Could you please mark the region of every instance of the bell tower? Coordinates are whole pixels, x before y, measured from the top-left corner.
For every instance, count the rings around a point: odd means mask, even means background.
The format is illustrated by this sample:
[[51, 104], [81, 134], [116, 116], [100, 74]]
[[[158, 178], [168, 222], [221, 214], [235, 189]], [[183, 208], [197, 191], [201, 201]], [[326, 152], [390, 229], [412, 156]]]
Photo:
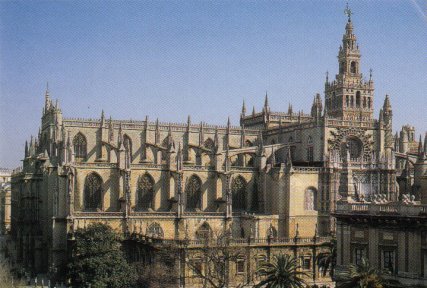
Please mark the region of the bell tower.
[[354, 121], [372, 121], [373, 111], [374, 84], [372, 78], [372, 69], [370, 73], [369, 81], [364, 80], [360, 68], [361, 56], [356, 37], [353, 30], [353, 24], [351, 18], [352, 12], [347, 5], [345, 12], [348, 18], [338, 56], [339, 71], [334, 80], [329, 82], [328, 75], [325, 84], [325, 103], [328, 117]]

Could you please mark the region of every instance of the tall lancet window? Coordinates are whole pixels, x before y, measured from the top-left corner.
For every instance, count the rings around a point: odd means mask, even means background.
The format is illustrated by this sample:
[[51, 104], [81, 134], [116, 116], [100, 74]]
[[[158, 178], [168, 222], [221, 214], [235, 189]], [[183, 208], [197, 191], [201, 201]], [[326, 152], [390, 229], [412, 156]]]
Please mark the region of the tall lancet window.
[[73, 142], [75, 158], [76, 163], [77, 162], [81, 162], [86, 160], [87, 154], [87, 142], [85, 136], [81, 133], [80, 132], [74, 137]]
[[317, 191], [315, 188], [311, 187], [306, 189], [305, 193], [304, 206], [305, 210], [313, 210], [311, 211], [317, 210]]
[[129, 165], [132, 161], [132, 142], [129, 136], [124, 134], [123, 143], [125, 149], [125, 153], [126, 163], [129, 163]]
[[232, 193], [232, 206], [233, 210], [238, 211], [242, 211], [246, 210], [246, 182], [242, 176], [237, 176], [237, 177], [233, 179], [231, 187]]
[[95, 173], [92, 173], [87, 176], [85, 180], [84, 191], [84, 206], [85, 210], [93, 210], [102, 209], [102, 184], [103, 182], [101, 177]]
[[154, 195], [154, 181], [152, 177], [148, 174], [147, 174], [140, 176], [137, 186], [137, 208], [140, 209], [149, 209], [149, 208], [153, 209], [154, 207], [153, 203]]
[[186, 195], [186, 209], [189, 210], [201, 209], [202, 183], [200, 179], [200, 178], [195, 175], [192, 175], [188, 180], [185, 191]]

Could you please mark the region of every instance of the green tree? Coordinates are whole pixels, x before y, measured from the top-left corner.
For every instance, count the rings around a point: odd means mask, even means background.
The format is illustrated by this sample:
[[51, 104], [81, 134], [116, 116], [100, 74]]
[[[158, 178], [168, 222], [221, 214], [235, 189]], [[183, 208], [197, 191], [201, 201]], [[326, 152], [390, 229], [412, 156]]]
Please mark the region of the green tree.
[[306, 287], [306, 282], [301, 278], [304, 276], [308, 276], [305, 272], [299, 271], [300, 267], [294, 257], [289, 255], [279, 255], [274, 257], [274, 261], [271, 263], [266, 263], [262, 264], [260, 268], [257, 272], [262, 276], [264, 276], [264, 280], [253, 287], [258, 288], [263, 287], [270, 288], [301, 288]]
[[116, 234], [110, 226], [99, 223], [89, 225], [86, 229], [78, 229], [75, 234], [75, 242], [72, 248], [72, 256], [70, 264], [68, 266], [69, 277], [71, 281], [72, 287], [111, 288], [123, 288], [134, 287], [136, 280], [136, 274], [134, 269], [127, 263]]
[[319, 269], [322, 273], [325, 277], [328, 271], [331, 278], [333, 278], [335, 270], [336, 265], [337, 253], [336, 248], [337, 244], [336, 239], [331, 239], [331, 240], [328, 246], [328, 251], [320, 253], [318, 255], [316, 259]]
[[346, 271], [341, 272], [337, 276], [337, 288], [383, 288], [383, 280], [380, 273], [375, 269], [371, 267], [367, 259], [361, 258], [361, 263], [357, 265], [351, 264]]

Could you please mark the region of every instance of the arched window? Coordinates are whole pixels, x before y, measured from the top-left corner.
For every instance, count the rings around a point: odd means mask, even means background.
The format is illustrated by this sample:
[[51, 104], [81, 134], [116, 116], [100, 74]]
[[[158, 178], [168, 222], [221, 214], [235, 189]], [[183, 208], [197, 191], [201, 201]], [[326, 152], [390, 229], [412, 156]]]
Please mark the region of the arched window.
[[87, 176], [85, 180], [84, 191], [84, 208], [87, 210], [93, 210], [102, 209], [102, 184], [103, 182], [100, 176], [95, 173], [92, 173]]
[[354, 97], [352, 94], [351, 99], [351, 101], [350, 106], [353, 107], [354, 107]]
[[347, 143], [350, 155], [350, 158], [358, 158], [360, 157], [362, 153], [363, 145], [361, 141], [357, 138], [349, 138], [347, 141]]
[[201, 209], [201, 198], [202, 190], [201, 192], [202, 187], [202, 183], [200, 179], [200, 178], [195, 175], [193, 175], [188, 179], [185, 191], [186, 195], [186, 209], [189, 210]]
[[367, 106], [367, 100], [365, 96], [363, 99], [363, 108], [366, 108]]
[[371, 109], [371, 98], [368, 98], [368, 108]]
[[246, 182], [242, 176], [238, 176], [233, 179], [231, 187], [232, 195], [232, 206], [233, 210], [239, 211], [243, 211], [246, 210]]
[[304, 206], [305, 210], [317, 210], [317, 191], [315, 188], [311, 187], [306, 189], [305, 193]]
[[351, 62], [350, 72], [354, 74], [355, 73], [357, 73], [357, 63], [354, 61]]
[[154, 238], [158, 238], [162, 239], [164, 236], [163, 230], [159, 224], [155, 222], [155, 223], [150, 224], [147, 228], [146, 233], [147, 236], [150, 237]]
[[212, 231], [208, 223], [205, 222], [198, 228], [195, 234], [196, 238], [196, 239], [201, 240], [205, 240], [210, 239], [212, 235]]
[[129, 163], [129, 165], [132, 161], [132, 142], [129, 136], [128, 135], [124, 135], [123, 139], [123, 143], [125, 150], [126, 163]]
[[81, 133], [80, 132], [74, 137], [73, 142], [75, 156], [75, 160], [78, 162], [84, 161], [86, 159], [87, 155], [87, 142], [85, 136]]
[[137, 198], [137, 208], [140, 209], [146, 209], [150, 208], [153, 209], [154, 188], [154, 181], [152, 177], [148, 174], [146, 174], [141, 176], [138, 180], [137, 189], [137, 194], [136, 192]]
[[357, 91], [356, 94], [356, 107], [359, 108], [360, 108], [361, 102], [361, 95], [360, 91]]
[[349, 107], [350, 102], [349, 104], [350, 101], [349, 100], [349, 95], [346, 95], [346, 107]]
[[291, 135], [288, 140], [288, 143], [293, 143], [293, 138]]
[[250, 140], [246, 140], [245, 142], [245, 146], [248, 147], [252, 147], [253, 145], [253, 144]]
[[210, 138], [208, 138], [204, 143], [204, 147], [209, 150], [213, 151], [215, 147], [214, 141]]
[[273, 226], [271, 224], [267, 231], [267, 238], [277, 238], [278, 235], [277, 232], [276, 228]]

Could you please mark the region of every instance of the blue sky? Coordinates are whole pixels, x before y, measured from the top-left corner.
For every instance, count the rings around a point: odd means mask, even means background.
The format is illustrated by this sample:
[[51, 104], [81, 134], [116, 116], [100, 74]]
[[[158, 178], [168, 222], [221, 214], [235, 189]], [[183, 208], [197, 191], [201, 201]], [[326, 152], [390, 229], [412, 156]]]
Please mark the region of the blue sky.
[[[344, 13], [345, 1], [132, 1], [0, 1], [0, 167], [17, 167], [23, 157], [24, 144], [31, 134], [36, 135], [39, 128], [45, 88], [48, 80], [52, 98], [58, 98], [65, 117], [99, 118], [102, 109], [116, 119], [144, 119], [147, 114], [151, 120], [185, 122], [190, 113], [194, 122], [203, 121], [214, 124], [225, 124], [229, 115], [237, 126], [243, 98], [250, 112], [253, 106], [260, 111], [267, 90], [272, 111], [286, 111], [290, 101], [295, 109], [309, 112], [314, 93], [323, 93], [325, 74], [327, 70], [334, 75], [337, 71], [337, 55], [346, 21]], [[355, 29], [362, 55], [362, 72], [367, 76], [371, 67], [376, 87], [375, 102], [377, 115], [386, 93], [390, 94], [394, 113], [394, 130], [407, 123], [413, 124], [419, 134], [427, 130], [427, 67], [426, 63], [427, 29], [427, 1], [403, 0], [365, 1], [350, 1]]]

